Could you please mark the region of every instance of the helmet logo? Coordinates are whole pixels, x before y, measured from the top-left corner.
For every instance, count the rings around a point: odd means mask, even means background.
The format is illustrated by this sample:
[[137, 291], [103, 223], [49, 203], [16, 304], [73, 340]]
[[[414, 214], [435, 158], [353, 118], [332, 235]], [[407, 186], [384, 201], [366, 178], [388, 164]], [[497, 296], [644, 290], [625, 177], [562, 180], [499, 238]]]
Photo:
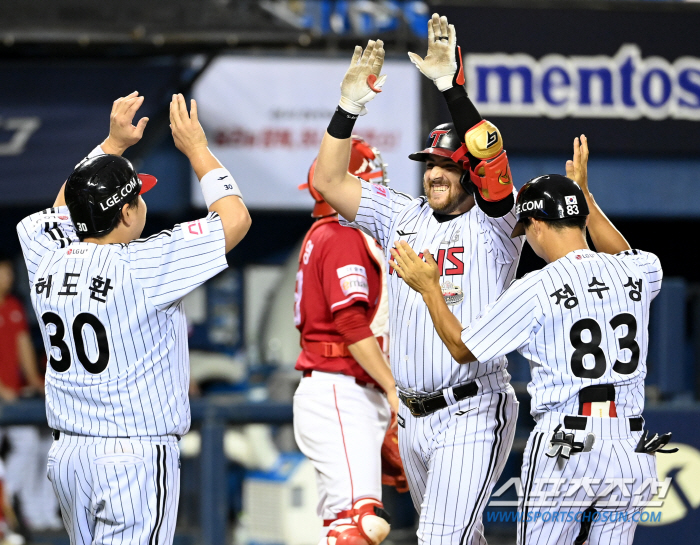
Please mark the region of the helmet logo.
[[487, 149], [491, 147], [497, 143], [498, 141], [498, 133], [499, 132], [496, 131], [492, 132], [487, 132], [487, 142], [486, 147]]
[[516, 215], [522, 212], [534, 210], [538, 209], [542, 209], [544, 206], [543, 198], [539, 200], [527, 201], [516, 206]]
[[577, 199], [575, 195], [571, 195], [573, 196], [565, 196], [565, 201], [567, 205], [576, 205], [577, 203]]
[[431, 147], [437, 147], [437, 145], [441, 137], [446, 134], [450, 132], [450, 130], [449, 129], [445, 130], [441, 130], [435, 129], [437, 130], [433, 130], [429, 135], [429, 138], [433, 138], [432, 142], [430, 146]]
[[100, 202], [100, 206], [103, 211], [107, 210], [113, 206], [119, 204], [123, 198], [127, 196], [133, 191], [136, 186], [136, 182], [133, 178], [118, 192], [112, 195], [103, 201]]

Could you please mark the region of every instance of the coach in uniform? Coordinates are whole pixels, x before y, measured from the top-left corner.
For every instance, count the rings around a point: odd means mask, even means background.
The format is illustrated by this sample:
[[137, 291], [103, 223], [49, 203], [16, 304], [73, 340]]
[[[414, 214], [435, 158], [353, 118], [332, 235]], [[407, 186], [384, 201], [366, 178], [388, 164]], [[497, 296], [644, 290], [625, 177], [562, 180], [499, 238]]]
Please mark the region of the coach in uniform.
[[[362, 232], [340, 226], [337, 213], [311, 185], [316, 160], [309, 171], [309, 181], [299, 189], [308, 189], [315, 202], [312, 216], [317, 219], [303, 240], [296, 281], [294, 318], [301, 335], [301, 351], [295, 367], [304, 374], [294, 397], [294, 426], [297, 445], [315, 466], [319, 493], [318, 513], [324, 520], [324, 536], [321, 543], [332, 545], [338, 539], [344, 544], [377, 545], [388, 535], [390, 519], [382, 504], [382, 481], [389, 485], [382, 473], [386, 451], [396, 437], [394, 418], [392, 430], [388, 428], [399, 407], [395, 384], [383, 352], [388, 343], [388, 301], [383, 271], [385, 267], [383, 254], [374, 239]], [[348, 172], [386, 187], [388, 179], [379, 151], [354, 135]], [[404, 478], [390, 483], [400, 488], [406, 484]], [[393, 450], [400, 469], [398, 449], [394, 440]]]
[[189, 116], [183, 95], [173, 95], [169, 118], [176, 147], [187, 156], [199, 180], [210, 213], [205, 218], [179, 225], [142, 240], [147, 207], [141, 195], [155, 185], [155, 177], [137, 174], [121, 153], [140, 139], [148, 119], [144, 118], [134, 127], [131, 121], [143, 101], [135, 92], [114, 102], [108, 139], [77, 166], [60, 191], [53, 207], [25, 218], [17, 227], [29, 275], [32, 302], [42, 329], [47, 356], [46, 393], [47, 416], [55, 439], [49, 454], [48, 473], [61, 507], [62, 517], [72, 545], [113, 543], [168, 544], [173, 542], [179, 495], [179, 439], [190, 427], [187, 329], [181, 298], [227, 267], [226, 255], [247, 233], [251, 220], [232, 176], [209, 151], [193, 100]]
[[[527, 388], [532, 397], [531, 413], [537, 423], [525, 449], [521, 477], [523, 494], [518, 521], [518, 544], [529, 545], [631, 543], [640, 514], [652, 494], [651, 484], [656, 478], [655, 454], [670, 440], [670, 434], [649, 439], [643, 430], [644, 384], [648, 346], [649, 305], [661, 288], [662, 270], [656, 255], [632, 249], [599, 208], [587, 187], [587, 142], [584, 136], [574, 142], [574, 160], [567, 163], [567, 176], [547, 175], [530, 180], [519, 192], [517, 200], [518, 221], [513, 236], [523, 232], [534, 251], [548, 264], [516, 281], [477, 318], [463, 327], [440, 298], [437, 264], [429, 253], [424, 263], [407, 244], [399, 243], [392, 262], [407, 284], [422, 294], [439, 334], [455, 359], [469, 367], [518, 349], [530, 362], [532, 379]], [[549, 516], [544, 516], [531, 505], [533, 490], [542, 490], [543, 483], [564, 483], [559, 495], [547, 494]], [[623, 482], [633, 494], [627, 497], [610, 482]], [[590, 251], [586, 239], [586, 225], [598, 251]], [[589, 483], [576, 488], [574, 483]]]
[[[428, 53], [425, 60], [411, 53], [411, 60], [442, 90], [455, 124], [440, 126], [430, 133], [425, 149], [410, 157], [425, 162], [424, 186], [425, 196], [415, 199], [382, 186], [364, 182], [346, 172], [351, 145], [350, 137], [355, 118], [365, 112], [365, 104], [380, 91], [386, 76], [380, 76], [384, 56], [383, 43], [370, 41], [364, 52], [358, 46], [342, 83], [340, 103], [323, 139], [314, 178], [314, 186], [345, 220], [369, 233], [382, 245], [387, 259], [395, 240], [400, 239], [417, 249], [428, 248], [440, 258], [441, 294], [458, 320], [469, 322], [489, 303], [494, 301], [515, 275], [523, 239], [509, 238], [515, 224], [514, 191], [507, 160], [498, 129], [480, 117], [467, 95], [453, 26], [435, 14], [429, 23]], [[513, 439], [518, 406], [506, 368], [507, 360], [503, 355], [474, 366], [459, 366], [441, 342], [420, 296], [405, 285], [393, 270], [388, 275], [390, 310], [390, 361], [402, 403], [399, 413], [399, 445], [414, 505], [420, 512], [418, 532], [419, 543], [444, 544], [483, 543], [482, 511], [507, 459]]]

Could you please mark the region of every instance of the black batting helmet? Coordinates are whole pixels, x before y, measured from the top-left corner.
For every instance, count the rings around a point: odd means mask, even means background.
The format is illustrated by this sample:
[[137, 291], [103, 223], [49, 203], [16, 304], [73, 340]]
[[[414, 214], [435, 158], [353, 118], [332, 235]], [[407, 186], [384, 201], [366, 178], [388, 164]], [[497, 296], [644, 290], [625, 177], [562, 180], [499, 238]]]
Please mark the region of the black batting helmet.
[[426, 141], [425, 148], [421, 151], [409, 155], [409, 159], [422, 162], [426, 162], [430, 155], [435, 155], [445, 157], [452, 160], [465, 170], [460, 180], [460, 184], [467, 193], [472, 194], [474, 189], [469, 177], [469, 159], [467, 153], [468, 151], [466, 145], [461, 141], [453, 123], [446, 123], [437, 126], [430, 132]]
[[583, 191], [577, 183], [566, 176], [555, 174], [540, 176], [529, 181], [518, 192], [516, 203], [516, 210], [517, 222], [511, 237], [521, 236], [526, 233], [522, 221], [525, 217], [548, 221], [553, 221], [577, 217], [586, 217], [590, 213]]
[[103, 236], [107, 234], [117, 225], [123, 205], [131, 201], [137, 196], [150, 190], [157, 182], [155, 177], [147, 174], [136, 174], [130, 162], [121, 156], [111, 155], [101, 155], [86, 160], [79, 164], [67, 180], [65, 188], [65, 199], [74, 225], [79, 238]]

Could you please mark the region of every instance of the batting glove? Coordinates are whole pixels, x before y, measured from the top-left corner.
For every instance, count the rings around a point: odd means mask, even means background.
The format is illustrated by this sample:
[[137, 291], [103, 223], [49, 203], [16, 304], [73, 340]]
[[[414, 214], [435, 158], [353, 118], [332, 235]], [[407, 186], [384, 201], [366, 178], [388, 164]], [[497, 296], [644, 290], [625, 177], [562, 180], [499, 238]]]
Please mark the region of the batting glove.
[[356, 115], [365, 115], [367, 111], [365, 104], [371, 100], [379, 93], [386, 79], [386, 75], [380, 75], [384, 60], [385, 53], [382, 40], [374, 41], [370, 40], [363, 53], [361, 46], [356, 46], [349, 69], [346, 73], [341, 84], [341, 97], [339, 106], [348, 113]]
[[412, 52], [408, 53], [410, 59], [426, 77], [432, 80], [441, 92], [451, 88], [456, 84], [463, 85], [464, 79], [459, 48], [456, 45], [456, 34], [454, 25], [448, 24], [447, 18], [434, 13], [428, 23], [428, 52], [425, 59]]

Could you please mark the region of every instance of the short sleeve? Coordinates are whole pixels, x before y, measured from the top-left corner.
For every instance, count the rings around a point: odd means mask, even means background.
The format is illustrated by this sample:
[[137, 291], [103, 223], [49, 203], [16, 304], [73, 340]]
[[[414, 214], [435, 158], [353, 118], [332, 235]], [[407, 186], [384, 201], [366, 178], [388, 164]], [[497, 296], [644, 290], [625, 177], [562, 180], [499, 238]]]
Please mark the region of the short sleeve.
[[29, 282], [33, 283], [35, 273], [42, 257], [47, 252], [67, 247], [71, 243], [79, 241], [67, 207], [63, 206], [47, 209], [24, 218], [17, 226], [17, 231], [29, 276]]
[[484, 362], [522, 348], [528, 341], [531, 334], [539, 329], [541, 322], [542, 309], [539, 303], [538, 290], [533, 288], [533, 283], [525, 277], [512, 283], [510, 287], [493, 303], [487, 306], [477, 318], [462, 331], [461, 338], [465, 345], [479, 362]]
[[663, 273], [659, 258], [654, 254], [638, 250], [628, 250], [615, 255], [625, 261], [630, 261], [636, 264], [642, 271], [645, 276], [649, 289], [650, 301], [654, 299], [661, 289]]
[[515, 211], [515, 206], [507, 213], [500, 217], [491, 217], [480, 208], [477, 201], [476, 207], [478, 220], [489, 241], [497, 262], [502, 263], [510, 263], [518, 259], [522, 250], [524, 237], [511, 238], [512, 232], [517, 222]]
[[359, 207], [354, 222], [350, 222], [341, 217], [340, 224], [361, 229], [378, 241], [385, 248], [393, 246], [393, 241], [389, 241], [392, 221], [399, 212], [414, 200], [409, 196], [382, 185], [369, 183], [361, 180], [362, 190], [362, 195]]
[[343, 228], [332, 240], [332, 244], [326, 244], [323, 259], [319, 262], [322, 269], [322, 284], [327, 305], [331, 313], [337, 312], [354, 304], [360, 302], [369, 304], [369, 274], [377, 274], [374, 269], [361, 234], [348, 228]]
[[146, 294], [156, 307], [163, 308], [180, 299], [227, 267], [225, 252], [225, 239], [222, 223], [217, 213], [211, 211], [205, 218], [176, 225], [172, 230], [166, 230], [147, 238], [133, 241], [127, 245], [129, 265], [132, 274], [140, 283]]

